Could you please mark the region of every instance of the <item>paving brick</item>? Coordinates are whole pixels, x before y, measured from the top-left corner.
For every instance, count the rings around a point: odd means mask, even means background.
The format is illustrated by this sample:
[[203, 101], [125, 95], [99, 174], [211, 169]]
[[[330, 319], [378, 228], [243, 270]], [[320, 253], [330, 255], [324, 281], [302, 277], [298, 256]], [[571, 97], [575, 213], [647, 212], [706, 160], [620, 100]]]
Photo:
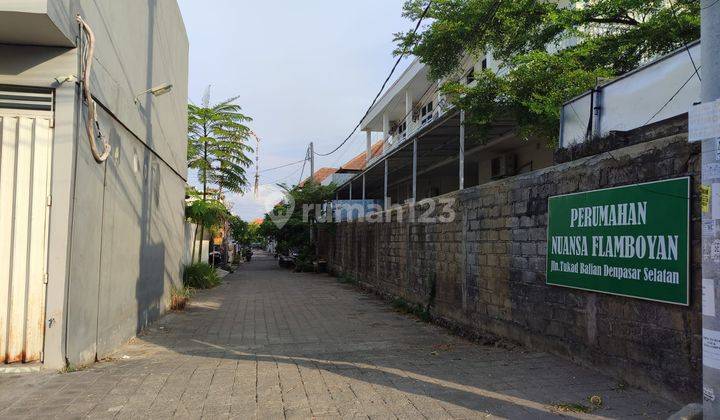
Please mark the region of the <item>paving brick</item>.
[[254, 418], [423, 418], [540, 418], [560, 416], [552, 408], [552, 403], [581, 403], [589, 395], [601, 394], [605, 404], [593, 414], [611, 417], [638, 415], [667, 416], [679, 407], [638, 390], [613, 391], [617, 381], [547, 354], [482, 346], [448, 334], [445, 330], [391, 310], [385, 302], [326, 276], [298, 274], [278, 269], [274, 260], [262, 255], [227, 278], [221, 287], [197, 294], [185, 312], [168, 315], [135, 340], [118, 350], [115, 360], [97, 364], [84, 371], [62, 374], [48, 373], [0, 377], [0, 418]]
[[[320, 254], [326, 257], [331, 271], [358, 279], [364, 288], [385, 297], [397, 297], [431, 309], [431, 314], [445, 324], [475, 335], [496, 335], [523, 343], [532, 343], [534, 349], [556, 353], [589, 364], [620, 379], [686, 402], [694, 401], [701, 392], [702, 352], [696, 337], [701, 337], [701, 248], [699, 244], [701, 229], [699, 203], [694, 201], [690, 217], [694, 240], [690, 262], [691, 304], [686, 307], [546, 285], [548, 196], [685, 176], [692, 177], [694, 190], [699, 189], [699, 146], [686, 141], [686, 130], [672, 122], [669, 130], [651, 129], [656, 137], [637, 132], [630, 133], [618, 144], [627, 146], [610, 155], [597, 147], [613, 147], [615, 140], [579, 146], [584, 151], [577, 156], [574, 151], [563, 160], [585, 156], [577, 160], [447, 194], [442, 198], [453, 200], [458, 217], [450, 223], [366, 223], [362, 221], [338, 224], [331, 230], [320, 232]], [[546, 313], [547, 307], [555, 304], [594, 316], [573, 316], [561, 311]], [[613, 328], [620, 321], [637, 324], [641, 328], [629, 334]], [[594, 313], [585, 307], [589, 297], [593, 299]], [[626, 343], [629, 337], [639, 344], [630, 348]], [[417, 235], [405, 235], [409, 232], [423, 232]]]

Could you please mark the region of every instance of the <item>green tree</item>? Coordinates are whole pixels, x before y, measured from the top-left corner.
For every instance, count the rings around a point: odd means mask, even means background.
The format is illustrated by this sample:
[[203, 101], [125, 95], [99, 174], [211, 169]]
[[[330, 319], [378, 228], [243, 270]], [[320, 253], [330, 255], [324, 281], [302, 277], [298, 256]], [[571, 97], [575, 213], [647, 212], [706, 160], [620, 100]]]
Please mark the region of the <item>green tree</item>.
[[247, 244], [249, 235], [249, 224], [236, 216], [231, 216], [230, 221], [231, 236], [236, 243], [243, 244]]
[[[648, 59], [674, 50], [698, 38], [700, 26], [699, 0], [571, 0], [567, 6], [544, 0], [433, 0], [426, 16], [430, 22], [421, 33], [396, 33], [397, 53], [413, 53], [430, 67], [431, 78], [445, 81], [442, 88], [454, 104], [468, 111], [468, 121], [481, 135], [495, 117], [510, 117], [518, 122], [522, 136], [537, 135], [554, 142], [558, 133], [559, 111], [562, 103], [595, 86], [600, 78], [613, 77], [634, 69]], [[487, 70], [477, 75], [478, 86], [470, 87], [459, 82], [464, 72], [462, 64], [466, 57], [478, 57], [487, 51], [506, 65], [501, 76]], [[419, 19], [430, 0], [406, 0], [403, 15], [415, 20]]]
[[[295, 204], [294, 209], [287, 223], [281, 228], [277, 227], [270, 216], [266, 215], [264, 220], [258, 229], [258, 236], [268, 239], [273, 239], [277, 241], [277, 252], [285, 252], [292, 249], [296, 250], [300, 253], [298, 265], [310, 265], [315, 258], [315, 245], [314, 240], [317, 236], [315, 232], [320, 222], [319, 205], [328, 201], [334, 197], [335, 185], [324, 186], [314, 181], [308, 181], [302, 185], [291, 187], [284, 184], [279, 184], [293, 200]], [[274, 210], [278, 215], [290, 210], [290, 204], [283, 202], [277, 205]], [[307, 220], [303, 214], [305, 205], [315, 205], [312, 210], [307, 212]]]
[[[223, 203], [217, 200], [197, 200], [186, 206], [186, 218], [196, 224], [195, 234], [197, 239], [200, 251], [202, 251], [202, 242], [204, 234], [204, 228], [206, 227], [212, 232], [222, 227], [224, 223], [230, 215], [227, 209]], [[198, 246], [193, 246], [191, 258], [191, 261], [195, 261], [195, 251]], [[198, 226], [202, 226], [201, 236], [197, 237]], [[198, 262], [201, 262], [201, 253], [198, 253]]]
[[[188, 148], [187, 159], [189, 168], [197, 170], [199, 180], [202, 184], [202, 200], [206, 201], [208, 197], [208, 186], [213, 185], [218, 187], [218, 195], [217, 199], [221, 199], [223, 191], [241, 193], [248, 184], [246, 169], [253, 162], [248, 155], [254, 151], [247, 141], [251, 130], [244, 124], [252, 120], [241, 112], [241, 107], [233, 102], [238, 98], [231, 98], [214, 105], [210, 104], [210, 89], [208, 88], [203, 98], [202, 106], [188, 104]], [[204, 235], [205, 225], [201, 224], [201, 239]]]
[[232, 216], [229, 220], [230, 223], [231, 235], [234, 241], [243, 245], [249, 245], [259, 240], [258, 231], [259, 226], [255, 224], [249, 223], [241, 219], [237, 216]]

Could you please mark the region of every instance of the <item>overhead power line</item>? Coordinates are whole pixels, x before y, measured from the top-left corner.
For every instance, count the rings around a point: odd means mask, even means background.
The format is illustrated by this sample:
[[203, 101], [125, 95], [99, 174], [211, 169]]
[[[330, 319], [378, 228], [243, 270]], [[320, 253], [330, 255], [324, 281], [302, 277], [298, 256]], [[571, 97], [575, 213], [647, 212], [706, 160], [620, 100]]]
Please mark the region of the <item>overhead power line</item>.
[[[687, 42], [683, 42], [684, 47], [690, 60], [695, 71], [694, 75], [697, 76], [698, 80], [702, 82], [702, 79], [699, 73], [698, 67], [695, 62], [688, 45]], [[670, 11], [679, 27], [680, 25], [680, 21], [675, 11], [675, 6], [672, 0], [669, 0]]]
[[264, 184], [278, 184], [291, 178], [299, 173], [301, 169], [301, 167], [299, 167], [287, 175], [281, 177], [269, 182], [265, 180]]
[[717, 0], [715, 1], [709, 5], [706, 6], [701, 8], [701, 10], [705, 10], [710, 8], [714, 6], [719, 2], [720, 2], [720, 0]]
[[[306, 153], [306, 158], [303, 162], [302, 170], [301, 171], [299, 180], [297, 184], [298, 185], [302, 182], [305, 168], [308, 160], [309, 158], [309, 154], [310, 150], [308, 149]], [[311, 176], [313, 175], [312, 173]]]
[[[369, 114], [372, 109], [383, 92], [403, 58], [407, 55], [403, 52], [398, 58], [374, 99], [360, 120], [347, 137], [338, 146], [328, 153], [321, 153], [313, 152], [318, 156], [329, 156], [336, 152], [351, 139], [362, 123]], [[413, 37], [417, 33], [433, 2], [432, 0], [427, 4], [412, 33]]]
[[304, 159], [302, 160], [296, 161], [294, 162], [279, 166], [262, 170], [259, 172], [262, 173], [268, 172], [284, 168], [302, 163], [306, 161], [308, 159]]
[[674, 93], [651, 117], [646, 121], [644, 125], [647, 125], [669, 105], [679, 94], [690, 82], [697, 74], [698, 70], [690, 76], [690, 78], [685, 81]]

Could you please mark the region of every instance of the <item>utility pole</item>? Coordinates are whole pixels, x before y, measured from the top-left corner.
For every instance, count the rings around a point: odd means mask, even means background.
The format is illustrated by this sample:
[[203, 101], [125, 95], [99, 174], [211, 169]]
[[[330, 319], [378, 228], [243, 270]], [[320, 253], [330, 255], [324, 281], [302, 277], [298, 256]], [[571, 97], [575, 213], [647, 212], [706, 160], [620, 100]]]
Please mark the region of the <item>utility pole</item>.
[[[703, 287], [702, 327], [703, 331], [703, 418], [720, 418], [720, 320], [717, 316], [720, 312], [719, 299], [715, 299], [720, 285], [720, 264], [712, 259], [710, 249], [720, 241], [720, 220], [713, 220], [713, 212], [702, 212], [702, 247], [703, 251], [702, 276]], [[702, 58], [701, 79], [701, 99], [704, 105], [720, 99], [720, 46], [720, 3], [716, 0], [701, 0], [701, 52]], [[715, 188], [720, 182], [720, 172], [708, 170], [720, 162], [717, 149], [720, 138], [702, 140], [702, 186]], [[713, 228], [705, 229], [706, 225]]]
[[310, 177], [311, 181], [314, 180], [315, 166], [315, 162], [314, 155], [315, 157], [314, 150], [314, 146], [313, 142], [310, 142], [309, 148], [310, 160]]

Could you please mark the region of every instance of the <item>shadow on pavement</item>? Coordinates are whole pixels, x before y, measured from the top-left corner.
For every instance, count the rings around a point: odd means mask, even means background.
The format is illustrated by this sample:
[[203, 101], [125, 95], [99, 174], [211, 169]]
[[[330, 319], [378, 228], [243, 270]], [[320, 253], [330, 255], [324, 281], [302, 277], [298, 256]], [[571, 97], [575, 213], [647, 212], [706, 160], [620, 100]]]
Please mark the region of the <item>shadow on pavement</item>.
[[[589, 396], [600, 395], [604, 403], [591, 414], [568, 411], [561, 415], [587, 417], [599, 416], [621, 417], [636, 415], [665, 416], [673, 411], [673, 406], [634, 389], [619, 389], [616, 382], [597, 373], [546, 354], [481, 346], [450, 335], [439, 328], [393, 312], [384, 302], [325, 276], [293, 273], [277, 267], [276, 260], [262, 254], [227, 278], [223, 286], [197, 296], [188, 312], [173, 315], [162, 322], [169, 331], [162, 333], [152, 332], [142, 337], [142, 341], [188, 356], [236, 361], [257, 366], [296, 366], [298, 371], [317, 370], [345, 378], [340, 387], [370, 384], [377, 395], [402, 393], [409, 401], [424, 404], [442, 402], [474, 412], [512, 418], [535, 418], [559, 415], [560, 404], [590, 407]], [[323, 384], [331, 395], [334, 387]]]

